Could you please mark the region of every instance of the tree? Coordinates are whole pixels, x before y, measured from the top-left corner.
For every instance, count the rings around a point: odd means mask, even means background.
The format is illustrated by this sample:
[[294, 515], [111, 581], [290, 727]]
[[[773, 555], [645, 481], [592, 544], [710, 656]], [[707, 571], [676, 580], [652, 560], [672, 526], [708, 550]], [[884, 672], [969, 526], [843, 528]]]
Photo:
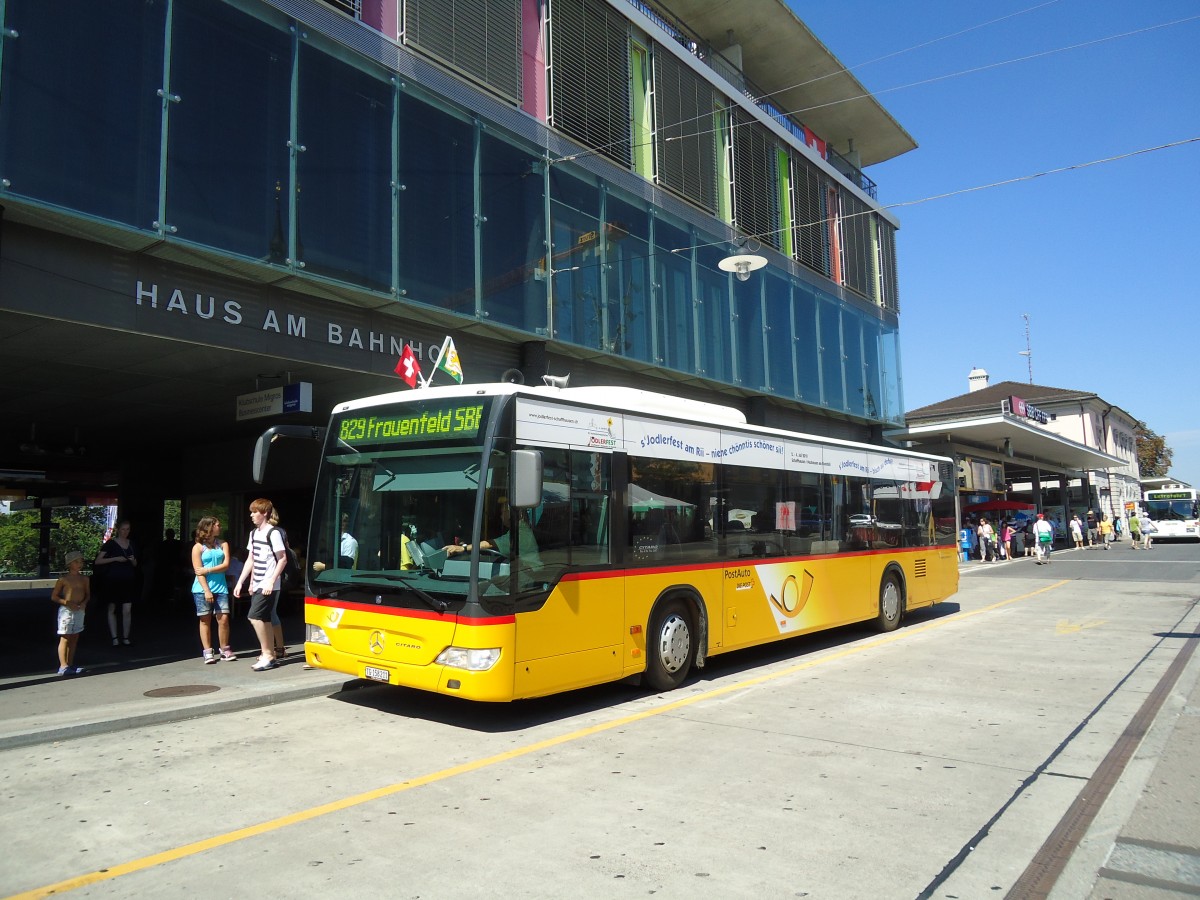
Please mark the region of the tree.
[[1140, 478], [1166, 476], [1169, 472], [1173, 457], [1173, 452], [1166, 444], [1165, 439], [1149, 429], [1145, 422], [1138, 422], [1135, 428], [1135, 436], [1139, 474]]
[[[71, 550], [78, 550], [84, 554], [85, 568], [89, 568], [101, 545], [106, 525], [106, 511], [104, 507], [60, 507], [53, 510], [52, 520], [56, 527], [50, 531], [50, 571], [63, 571], [65, 553]], [[0, 515], [0, 573], [35, 578], [38, 570], [39, 541], [42, 511], [37, 509], [17, 511]]]

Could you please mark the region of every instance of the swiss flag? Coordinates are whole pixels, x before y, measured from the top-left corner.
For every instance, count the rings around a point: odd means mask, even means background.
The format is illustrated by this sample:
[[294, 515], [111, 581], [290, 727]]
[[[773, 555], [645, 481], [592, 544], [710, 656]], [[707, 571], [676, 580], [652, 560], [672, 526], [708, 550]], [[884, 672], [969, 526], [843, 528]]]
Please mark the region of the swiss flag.
[[421, 375], [419, 363], [416, 356], [413, 352], [410, 345], [406, 344], [401, 357], [394, 370], [411, 388], [415, 388]]

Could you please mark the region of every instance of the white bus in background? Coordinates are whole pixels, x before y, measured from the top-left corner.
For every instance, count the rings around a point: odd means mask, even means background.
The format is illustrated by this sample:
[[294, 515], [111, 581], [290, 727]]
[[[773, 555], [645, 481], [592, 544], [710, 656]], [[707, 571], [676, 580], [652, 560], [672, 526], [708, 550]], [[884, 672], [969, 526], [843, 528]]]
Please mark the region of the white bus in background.
[[1193, 488], [1146, 490], [1143, 496], [1143, 506], [1147, 515], [1157, 528], [1152, 537], [1156, 541], [1166, 539], [1190, 539], [1200, 541], [1200, 527], [1198, 503], [1200, 499], [1200, 492]]

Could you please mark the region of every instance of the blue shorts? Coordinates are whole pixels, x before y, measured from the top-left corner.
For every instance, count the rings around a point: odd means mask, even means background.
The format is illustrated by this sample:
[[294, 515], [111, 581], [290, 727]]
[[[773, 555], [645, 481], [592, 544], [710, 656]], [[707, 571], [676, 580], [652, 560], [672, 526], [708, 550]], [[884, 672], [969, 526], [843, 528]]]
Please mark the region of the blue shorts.
[[230, 609], [229, 593], [215, 593], [211, 601], [206, 600], [203, 593], [193, 593], [193, 597], [197, 616], [205, 616], [209, 614], [230, 614]]

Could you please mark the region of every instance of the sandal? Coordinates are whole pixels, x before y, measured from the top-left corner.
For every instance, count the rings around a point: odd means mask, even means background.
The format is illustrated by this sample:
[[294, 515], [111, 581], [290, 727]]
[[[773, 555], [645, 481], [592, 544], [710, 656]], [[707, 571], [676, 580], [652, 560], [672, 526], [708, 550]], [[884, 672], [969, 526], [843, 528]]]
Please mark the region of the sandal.
[[287, 646], [276, 646], [274, 649], [274, 655], [276, 660], [284, 659], [288, 654]]

